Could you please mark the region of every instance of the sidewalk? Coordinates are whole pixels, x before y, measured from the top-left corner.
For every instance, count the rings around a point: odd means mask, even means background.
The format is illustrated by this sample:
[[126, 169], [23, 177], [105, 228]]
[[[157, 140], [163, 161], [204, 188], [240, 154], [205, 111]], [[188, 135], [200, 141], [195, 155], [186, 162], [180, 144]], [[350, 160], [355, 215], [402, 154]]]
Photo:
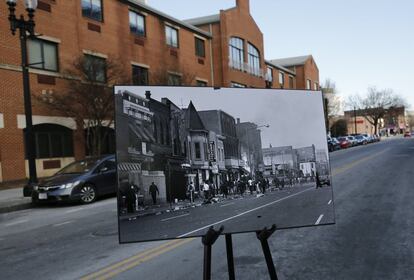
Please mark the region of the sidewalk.
[[31, 208], [32, 206], [30, 197], [23, 197], [23, 191], [22, 187], [15, 187], [17, 188], [12, 188], [8, 189], [0, 190], [0, 213], [4, 213], [21, 210]]

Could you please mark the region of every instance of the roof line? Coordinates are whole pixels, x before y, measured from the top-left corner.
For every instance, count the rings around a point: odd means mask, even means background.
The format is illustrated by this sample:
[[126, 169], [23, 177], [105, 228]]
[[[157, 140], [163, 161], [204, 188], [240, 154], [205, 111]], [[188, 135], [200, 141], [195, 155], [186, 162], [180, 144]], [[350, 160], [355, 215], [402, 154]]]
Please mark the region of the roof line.
[[276, 64], [268, 60], [265, 60], [265, 63], [269, 65], [284, 71], [296, 76], [296, 75], [295, 71], [293, 71], [278, 64]]

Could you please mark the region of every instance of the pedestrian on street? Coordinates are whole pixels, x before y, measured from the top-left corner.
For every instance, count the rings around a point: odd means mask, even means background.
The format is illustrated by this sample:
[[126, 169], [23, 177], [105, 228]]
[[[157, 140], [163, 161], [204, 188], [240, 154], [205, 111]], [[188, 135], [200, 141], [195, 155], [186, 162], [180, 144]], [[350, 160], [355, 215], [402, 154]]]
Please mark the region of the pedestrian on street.
[[154, 182], [153, 181], [149, 188], [149, 192], [151, 195], [153, 203], [153, 205], [156, 205], [157, 201], [157, 193], [159, 196], [159, 191], [157, 186], [156, 186]]
[[249, 190], [251, 195], [252, 195], [254, 190], [253, 183], [252, 179], [249, 179], [248, 182]]
[[227, 187], [228, 183], [226, 182], [222, 182], [220, 186], [220, 190], [223, 195], [223, 197], [227, 199], [228, 193], [228, 185]]
[[194, 201], [194, 196], [195, 188], [193, 182], [191, 181], [189, 185], [187, 187], [187, 192], [190, 199], [190, 202], [193, 203]]
[[203, 189], [204, 195], [205, 200], [208, 200], [209, 198], [209, 192], [210, 188], [208, 183], [205, 181], [203, 185]]

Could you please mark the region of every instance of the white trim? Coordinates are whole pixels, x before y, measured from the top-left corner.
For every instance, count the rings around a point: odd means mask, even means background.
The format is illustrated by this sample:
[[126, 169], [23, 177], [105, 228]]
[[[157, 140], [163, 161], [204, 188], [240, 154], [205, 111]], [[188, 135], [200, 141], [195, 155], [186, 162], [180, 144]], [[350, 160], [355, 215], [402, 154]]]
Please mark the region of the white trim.
[[131, 65], [145, 68], [149, 69], [150, 67], [149, 65], [136, 62], [132, 61], [130, 61]]
[[[75, 121], [73, 118], [65, 117], [45, 116], [41, 116], [35, 115], [32, 117], [33, 125], [51, 123], [49, 124], [54, 124], [61, 125], [73, 130], [76, 130], [77, 126]], [[17, 116], [17, 128], [22, 129], [26, 128], [26, 124], [25, 115], [19, 114]]]
[[201, 78], [199, 77], [195, 77], [196, 81], [199, 81], [208, 83], [209, 81], [206, 79]]
[[4, 118], [3, 113], [0, 113], [0, 128], [4, 128]]
[[89, 50], [86, 50], [84, 49], [82, 50], [84, 54], [95, 56], [107, 59], [108, 57], [108, 55], [101, 53]]
[[180, 30], [180, 27], [169, 22], [165, 21], [164, 20], [164, 24], [178, 30]]
[[29, 73], [31, 73], [45, 75], [57, 77], [62, 77], [62, 75], [58, 72], [50, 71], [39, 69], [29, 68]]
[[61, 43], [61, 39], [49, 36], [43, 35], [39, 33], [36, 33], [37, 38], [41, 39], [42, 40], [49, 41], [51, 42], [60, 44]]
[[182, 73], [171, 71], [167, 71], [168, 74], [176, 75], [181, 77], [184, 75]]
[[129, 7], [129, 10], [139, 14], [145, 17], [149, 16], [147, 15], [149, 14], [138, 9], [133, 7]]
[[204, 41], [208, 40], [207, 39], [199, 35], [195, 34], [193, 34], [194, 36], [195, 37]]
[[[84, 121], [83, 128], [86, 129], [88, 127], [87, 124], [89, 120], [88, 119], [84, 119]], [[106, 120], [104, 120], [102, 124], [103, 126], [108, 127], [108, 125], [110, 121]], [[109, 129], [110, 128], [114, 129], [115, 128], [114, 121], [111, 121], [113, 122], [109, 125]]]
[[[61, 73], [57, 72], [39, 69], [31, 68], [29, 66], [29, 73], [45, 75], [52, 76], [60, 78], [69, 78], [67, 79], [74, 78], [67, 76], [63, 76]], [[11, 71], [22, 72], [21, 66], [0, 63], [0, 69], [7, 70]]]

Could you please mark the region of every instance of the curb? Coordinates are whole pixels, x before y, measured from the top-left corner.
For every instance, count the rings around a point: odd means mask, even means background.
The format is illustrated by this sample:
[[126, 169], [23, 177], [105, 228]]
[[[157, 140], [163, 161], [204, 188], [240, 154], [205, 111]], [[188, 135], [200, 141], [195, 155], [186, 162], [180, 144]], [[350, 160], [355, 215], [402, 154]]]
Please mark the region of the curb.
[[33, 205], [30, 201], [29, 203], [25, 203], [13, 205], [8, 206], [0, 207], [0, 214], [2, 214], [16, 211], [28, 209], [33, 208]]

